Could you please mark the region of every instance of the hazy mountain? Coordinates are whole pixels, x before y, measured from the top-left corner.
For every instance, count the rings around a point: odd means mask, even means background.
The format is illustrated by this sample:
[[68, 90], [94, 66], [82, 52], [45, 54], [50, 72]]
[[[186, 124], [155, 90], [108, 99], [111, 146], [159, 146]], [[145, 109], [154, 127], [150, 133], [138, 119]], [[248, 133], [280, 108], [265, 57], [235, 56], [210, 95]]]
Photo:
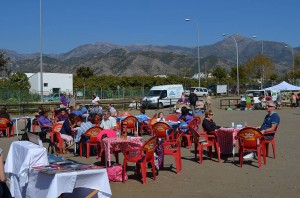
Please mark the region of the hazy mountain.
[[[123, 46], [107, 43], [102, 43], [98, 42], [95, 44], [90, 44], [82, 45], [66, 53], [43, 55], [43, 67], [45, 72], [58, 72], [75, 73], [76, 69], [81, 66], [88, 66], [93, 68], [96, 74], [127, 75], [127, 76], [140, 75], [175, 74], [179, 74], [181, 68], [192, 68], [192, 73], [198, 72], [197, 57], [197, 47], [193, 48], [167, 45], [166, 46], [148, 45], [131, 45]], [[231, 67], [236, 65], [236, 46], [233, 38], [229, 36], [219, 42], [210, 45], [200, 46], [201, 67], [201, 71], [208, 71], [216, 66], [220, 66], [230, 70]], [[263, 41], [263, 54], [272, 59], [276, 66], [277, 71], [287, 70], [292, 64], [292, 57], [291, 50], [286, 47], [286, 44], [277, 42], [267, 41]], [[38, 72], [40, 69], [39, 54], [20, 54], [10, 50], [6, 50], [7, 56], [11, 57], [13, 64], [15, 70], [25, 72]], [[262, 42], [238, 35], [233, 35], [237, 42], [239, 54], [239, 66], [249, 58], [261, 53], [262, 46]], [[293, 51], [300, 51], [300, 46]]]

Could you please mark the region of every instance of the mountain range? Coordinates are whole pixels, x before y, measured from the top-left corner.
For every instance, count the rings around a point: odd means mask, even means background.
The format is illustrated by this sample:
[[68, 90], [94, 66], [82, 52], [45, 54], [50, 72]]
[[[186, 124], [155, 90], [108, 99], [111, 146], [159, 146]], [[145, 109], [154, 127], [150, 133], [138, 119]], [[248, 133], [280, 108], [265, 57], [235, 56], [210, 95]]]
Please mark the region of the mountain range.
[[[92, 68], [95, 75], [108, 75], [125, 76], [148, 75], [156, 75], [181, 74], [184, 69], [191, 68], [190, 76], [198, 71], [198, 51], [197, 47], [189, 47], [166, 45], [167, 46], [151, 45], [128, 45], [124, 46], [108, 43], [96, 42], [98, 43], [82, 45], [66, 53], [56, 54], [43, 54], [43, 72], [70, 73], [75, 74], [77, 68], [83, 66]], [[229, 71], [231, 67], [236, 67], [236, 46], [232, 36], [236, 39], [238, 47], [239, 57], [239, 65], [243, 64], [247, 59], [261, 53], [262, 46], [262, 42], [245, 37], [241, 35], [233, 35], [211, 45], [199, 46], [199, 54], [200, 58], [201, 72], [210, 71], [217, 66], [223, 67]], [[292, 62], [293, 58], [291, 49], [287, 47], [288, 45], [284, 43], [269, 41], [263, 41], [263, 54], [271, 59], [275, 64], [275, 69], [278, 74], [282, 74], [291, 69]], [[3, 49], [8, 57], [12, 59], [12, 70], [17, 71], [34, 73], [40, 71], [40, 66], [39, 53], [27, 54], [20, 54], [11, 50]], [[300, 47], [292, 49], [296, 52], [300, 52]]]

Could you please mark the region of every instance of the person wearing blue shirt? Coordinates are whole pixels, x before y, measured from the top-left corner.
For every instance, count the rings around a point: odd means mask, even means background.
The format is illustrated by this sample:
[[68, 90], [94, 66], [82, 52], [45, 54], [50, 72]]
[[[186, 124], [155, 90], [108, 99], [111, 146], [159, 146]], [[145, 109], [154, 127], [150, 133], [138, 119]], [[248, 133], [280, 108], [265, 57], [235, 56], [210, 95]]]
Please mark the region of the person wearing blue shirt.
[[185, 116], [181, 116], [179, 119], [180, 123], [179, 126], [179, 130], [185, 134], [189, 133], [188, 132], [188, 125], [186, 121], [186, 117]]
[[[278, 114], [275, 112], [275, 108], [276, 106], [272, 101], [268, 101], [270, 102], [267, 102], [267, 110], [268, 114], [265, 117], [262, 125], [259, 127], [258, 128], [263, 134], [266, 132], [272, 132], [276, 131], [277, 127], [280, 122], [280, 118]], [[273, 139], [275, 134], [274, 133], [272, 134], [265, 134], [264, 137], [267, 140], [271, 140]], [[242, 157], [245, 159], [251, 159], [254, 157], [254, 153], [252, 152]]]
[[[275, 112], [276, 105], [272, 102], [271, 101], [267, 103], [267, 109], [268, 113], [265, 117], [263, 123], [259, 128], [259, 130], [263, 133], [268, 132], [272, 132], [276, 131], [276, 129], [279, 123], [280, 123], [280, 119], [279, 115]], [[274, 138], [274, 134], [266, 134], [268, 135], [264, 135], [264, 138], [268, 140], [272, 140]]]

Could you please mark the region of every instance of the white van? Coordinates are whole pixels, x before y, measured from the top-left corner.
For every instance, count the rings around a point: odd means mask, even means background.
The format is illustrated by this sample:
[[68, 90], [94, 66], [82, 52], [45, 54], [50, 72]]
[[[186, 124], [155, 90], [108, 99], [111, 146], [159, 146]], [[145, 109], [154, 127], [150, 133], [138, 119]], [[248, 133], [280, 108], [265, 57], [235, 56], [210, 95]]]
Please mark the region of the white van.
[[271, 96], [271, 91], [267, 90], [247, 90], [245, 93], [245, 98], [247, 98], [247, 96], [253, 97], [253, 100], [254, 104], [259, 104], [260, 108], [265, 108], [266, 104], [266, 96]]
[[157, 107], [162, 108], [165, 106], [174, 105], [180, 98], [184, 90], [183, 91], [183, 86], [180, 84], [175, 84], [173, 85], [166, 85], [156, 86], [152, 87], [147, 95], [143, 98], [142, 103], [142, 107]]

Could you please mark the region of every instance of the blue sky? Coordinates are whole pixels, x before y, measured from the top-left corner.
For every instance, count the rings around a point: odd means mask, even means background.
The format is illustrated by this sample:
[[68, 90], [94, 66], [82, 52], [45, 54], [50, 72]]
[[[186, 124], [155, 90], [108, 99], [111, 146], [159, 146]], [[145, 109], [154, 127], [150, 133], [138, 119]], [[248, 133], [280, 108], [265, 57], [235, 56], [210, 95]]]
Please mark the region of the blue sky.
[[[225, 1], [219, 0], [106, 0], [43, 0], [42, 16], [43, 22], [43, 53], [58, 53], [67, 52], [83, 44], [94, 44], [99, 41], [123, 45], [130, 44], [145, 44], [191, 46], [197, 46], [197, 29], [195, 23], [187, 22], [183, 19], [189, 18], [199, 23], [200, 45], [210, 45], [223, 39], [222, 34], [239, 34], [249, 37], [256, 35], [258, 40], [265, 40], [283, 42], [295, 47], [300, 46], [300, 19], [299, 14], [300, 0], [229, 0]], [[2, 0], [0, 8], [0, 49], [8, 49], [23, 53], [39, 52], [39, 0]]]

